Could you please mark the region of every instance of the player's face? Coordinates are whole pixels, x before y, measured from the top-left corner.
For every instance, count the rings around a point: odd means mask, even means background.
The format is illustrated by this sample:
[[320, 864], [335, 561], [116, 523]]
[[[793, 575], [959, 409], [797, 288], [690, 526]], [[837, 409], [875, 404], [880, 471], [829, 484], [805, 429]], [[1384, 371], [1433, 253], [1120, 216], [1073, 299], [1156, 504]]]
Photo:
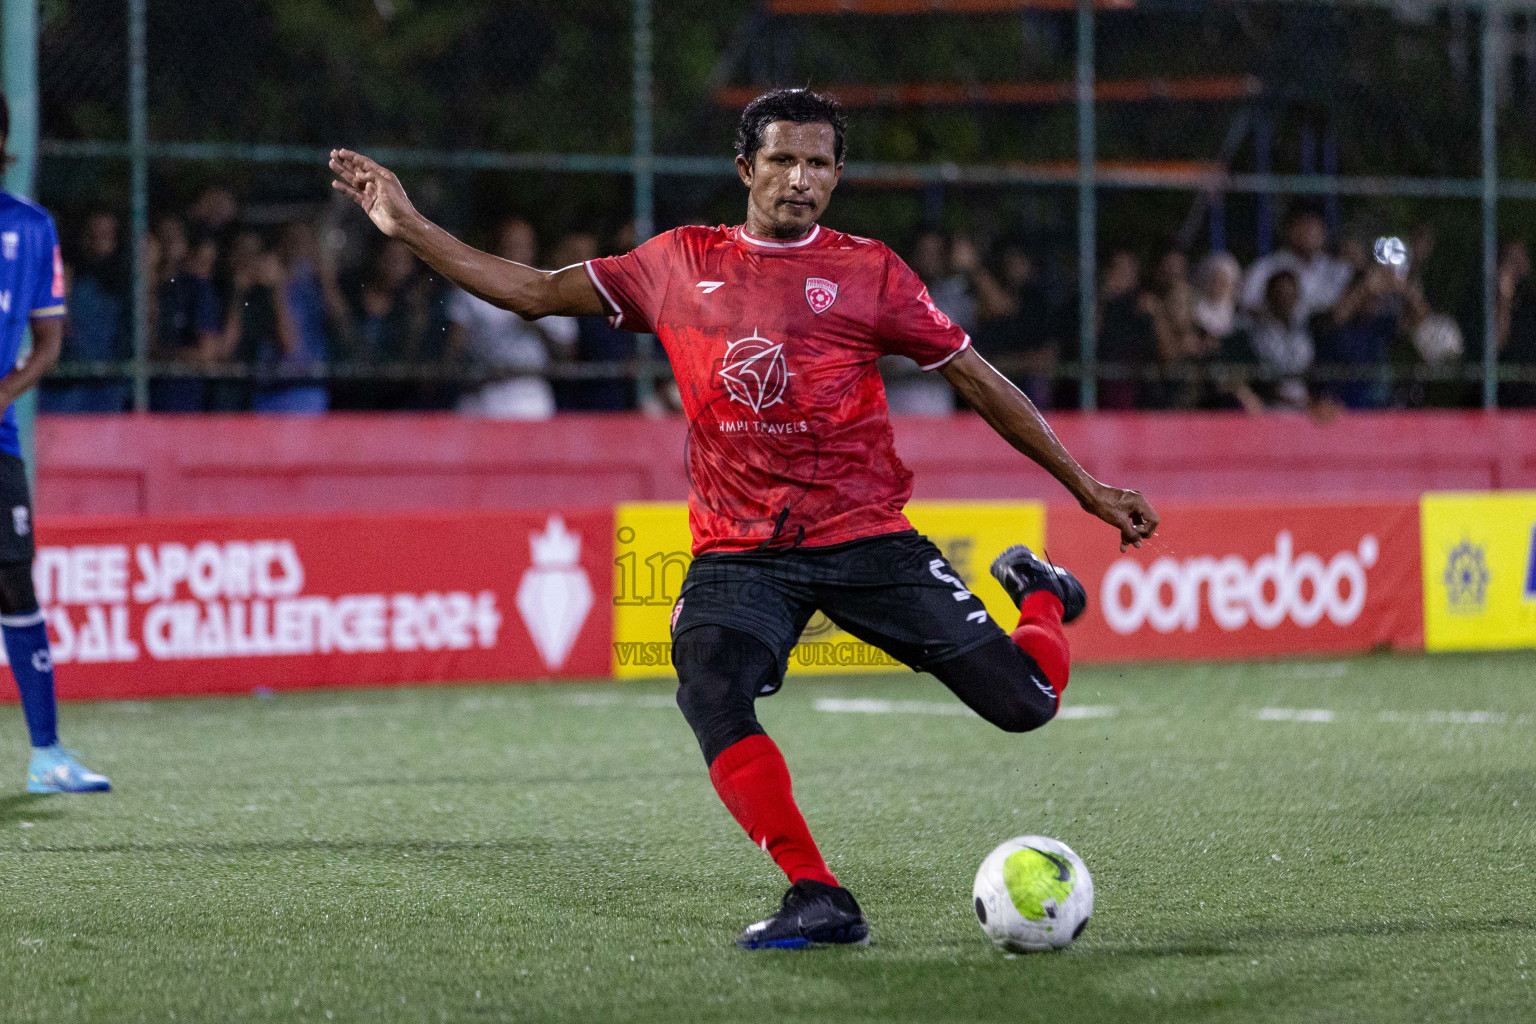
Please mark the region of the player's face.
[[764, 130], [762, 144], [750, 164], [743, 158], [737, 157], [738, 172], [749, 190], [748, 228], [753, 234], [778, 239], [797, 239], [809, 231], [823, 212], [840, 177], [842, 166], [835, 160], [835, 134], [832, 125], [822, 122], [803, 124], [775, 121]]

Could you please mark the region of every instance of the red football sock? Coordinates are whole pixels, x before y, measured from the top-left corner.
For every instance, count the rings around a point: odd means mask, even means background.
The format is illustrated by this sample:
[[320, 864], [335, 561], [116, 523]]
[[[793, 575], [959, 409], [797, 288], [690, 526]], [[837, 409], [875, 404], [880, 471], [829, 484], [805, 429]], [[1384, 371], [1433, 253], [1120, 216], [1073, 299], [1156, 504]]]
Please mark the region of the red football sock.
[[709, 773], [714, 787], [727, 808], [753, 841], [766, 850], [793, 883], [805, 878], [837, 886], [837, 880], [827, 867], [793, 798], [790, 776], [785, 761], [775, 743], [767, 735], [753, 735], [734, 743], [719, 754], [710, 766]]
[[1063, 607], [1061, 600], [1047, 591], [1035, 591], [1022, 601], [1019, 625], [1011, 634], [1013, 641], [1036, 661], [1059, 698], [1068, 684], [1070, 672], [1070, 656], [1062, 621]]

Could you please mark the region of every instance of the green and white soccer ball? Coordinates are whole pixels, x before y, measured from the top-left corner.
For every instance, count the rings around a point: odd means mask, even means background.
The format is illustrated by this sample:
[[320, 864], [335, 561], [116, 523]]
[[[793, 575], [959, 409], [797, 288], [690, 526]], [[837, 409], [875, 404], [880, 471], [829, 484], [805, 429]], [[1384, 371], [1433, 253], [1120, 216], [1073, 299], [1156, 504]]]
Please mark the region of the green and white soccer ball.
[[1042, 836], [1020, 836], [1002, 843], [987, 856], [977, 872], [973, 889], [975, 911], [985, 934], [999, 947], [1014, 953], [1064, 948], [1080, 935], [1093, 911], [1093, 882], [1081, 858], [1063, 842]]

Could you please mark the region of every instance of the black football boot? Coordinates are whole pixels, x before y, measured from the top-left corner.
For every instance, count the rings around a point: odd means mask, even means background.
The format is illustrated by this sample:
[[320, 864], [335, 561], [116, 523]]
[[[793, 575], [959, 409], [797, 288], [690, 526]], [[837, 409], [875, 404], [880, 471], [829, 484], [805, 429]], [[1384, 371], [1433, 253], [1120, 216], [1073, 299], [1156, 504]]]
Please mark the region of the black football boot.
[[786, 892], [779, 911], [772, 916], [747, 927], [736, 942], [744, 949], [802, 949], [820, 945], [842, 944], [865, 945], [869, 944], [869, 930], [857, 901], [847, 889], [808, 879], [801, 879]]
[[993, 561], [990, 571], [1018, 607], [1030, 593], [1043, 590], [1056, 595], [1063, 604], [1063, 623], [1071, 623], [1083, 613], [1087, 604], [1087, 595], [1082, 585], [1072, 573], [1065, 568], [1057, 567], [1040, 558], [1024, 545], [1013, 545], [1005, 550]]

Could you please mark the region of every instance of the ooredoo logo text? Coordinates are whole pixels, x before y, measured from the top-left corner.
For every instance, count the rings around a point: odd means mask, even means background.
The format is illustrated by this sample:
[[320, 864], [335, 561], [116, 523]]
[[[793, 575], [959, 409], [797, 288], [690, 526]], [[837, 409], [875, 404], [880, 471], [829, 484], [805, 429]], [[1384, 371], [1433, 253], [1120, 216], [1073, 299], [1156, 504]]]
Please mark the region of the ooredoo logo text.
[[1200, 628], [1205, 613], [1223, 630], [1236, 631], [1252, 624], [1262, 629], [1273, 629], [1288, 619], [1298, 627], [1313, 628], [1325, 618], [1341, 628], [1355, 623], [1365, 606], [1369, 571], [1378, 561], [1380, 550], [1376, 536], [1364, 535], [1354, 549], [1340, 551], [1327, 558], [1311, 551], [1296, 552], [1292, 533], [1279, 531], [1272, 550], [1250, 563], [1239, 555], [1160, 558], [1145, 568], [1133, 558], [1120, 558], [1106, 571], [1101, 588], [1101, 607], [1107, 623], [1118, 634], [1131, 634], [1147, 626], [1160, 633]]

